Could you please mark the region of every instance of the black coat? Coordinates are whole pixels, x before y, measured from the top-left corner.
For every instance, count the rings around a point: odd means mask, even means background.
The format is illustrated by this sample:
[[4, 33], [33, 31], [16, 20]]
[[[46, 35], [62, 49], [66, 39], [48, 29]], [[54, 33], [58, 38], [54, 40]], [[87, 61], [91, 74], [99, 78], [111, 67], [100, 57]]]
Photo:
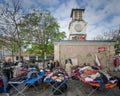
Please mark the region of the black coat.
[[13, 66], [13, 63], [6, 64], [8, 63], [4, 62], [2, 68], [2, 74], [8, 77], [8, 79], [10, 79], [12, 70], [11, 66]]

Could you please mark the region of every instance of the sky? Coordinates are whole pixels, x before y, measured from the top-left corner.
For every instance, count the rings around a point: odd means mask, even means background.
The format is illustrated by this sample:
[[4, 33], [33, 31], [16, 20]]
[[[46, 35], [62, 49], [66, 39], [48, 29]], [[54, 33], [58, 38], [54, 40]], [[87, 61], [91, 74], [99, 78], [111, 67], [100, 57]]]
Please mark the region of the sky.
[[[112, 30], [114, 30], [120, 28], [120, 0], [21, 0], [22, 2], [23, 9], [21, 9], [25, 12], [28, 12], [34, 9], [49, 10], [51, 12], [52, 16], [54, 16], [57, 20], [60, 25], [60, 31], [65, 31], [68, 39], [69, 35], [69, 29], [68, 29], [70, 21], [72, 20], [70, 16], [72, 8], [73, 9], [77, 9], [81, 8], [85, 9], [84, 16], [83, 14], [83, 18], [87, 23], [87, 31], [86, 29], [87, 36], [87, 40], [91, 40], [98, 35], [103, 34], [103, 32], [108, 32]], [[9, 1], [11, 0], [0, 0], [0, 6], [2, 6], [4, 2], [5, 1]]]

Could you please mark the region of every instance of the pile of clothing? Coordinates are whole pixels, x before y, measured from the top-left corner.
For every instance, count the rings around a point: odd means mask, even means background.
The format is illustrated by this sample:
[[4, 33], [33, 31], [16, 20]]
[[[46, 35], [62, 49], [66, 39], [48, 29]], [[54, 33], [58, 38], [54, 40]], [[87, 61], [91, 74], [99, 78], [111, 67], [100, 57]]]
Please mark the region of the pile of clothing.
[[97, 84], [98, 82], [100, 86], [99, 86], [99, 90], [104, 90], [105, 86], [105, 84], [109, 84], [108, 83], [112, 84], [116, 84], [117, 80], [112, 78], [114, 77], [113, 76], [104, 72], [103, 71], [93, 67], [94, 66], [89, 66], [79, 67], [79, 66], [75, 68], [75, 70], [74, 68], [72, 72], [74, 77], [78, 78], [83, 81], [91, 84], [91, 86], [93, 82], [95, 86], [95, 82], [97, 87], [99, 85]]

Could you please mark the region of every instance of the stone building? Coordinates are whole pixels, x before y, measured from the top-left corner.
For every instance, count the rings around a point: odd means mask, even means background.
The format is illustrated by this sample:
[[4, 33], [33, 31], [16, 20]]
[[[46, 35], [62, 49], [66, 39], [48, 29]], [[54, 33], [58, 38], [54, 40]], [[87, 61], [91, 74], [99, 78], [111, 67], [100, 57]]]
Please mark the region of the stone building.
[[106, 69], [113, 70], [113, 58], [115, 53], [114, 50], [114, 46], [115, 42], [113, 41], [102, 41], [90, 40], [86, 40], [86, 35], [87, 37], [86, 31], [86, 27], [87, 23], [83, 20], [83, 17], [84, 9], [72, 9], [71, 14], [72, 21], [70, 22], [69, 27], [70, 34], [69, 36], [69, 40], [65, 40], [57, 42], [54, 42], [54, 58], [55, 60], [59, 60], [62, 66], [64, 67], [65, 65], [65, 59], [71, 58], [74, 65], [80, 65], [84, 63], [92, 65], [94, 65], [96, 61], [96, 56], [98, 57], [97, 59], [99, 59], [100, 63], [103, 67], [103, 69]]

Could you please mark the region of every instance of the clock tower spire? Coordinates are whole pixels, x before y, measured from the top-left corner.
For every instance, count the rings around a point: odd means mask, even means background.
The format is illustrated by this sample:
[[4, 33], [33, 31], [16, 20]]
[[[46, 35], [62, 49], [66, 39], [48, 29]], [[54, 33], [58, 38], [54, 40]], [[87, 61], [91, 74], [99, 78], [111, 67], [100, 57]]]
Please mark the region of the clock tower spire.
[[69, 38], [71, 40], [86, 40], [86, 27], [87, 23], [83, 20], [83, 14], [85, 10], [86, 9], [72, 9], [71, 14], [71, 16], [69, 16], [73, 19], [72, 20], [69, 25], [69, 29], [70, 33]]

